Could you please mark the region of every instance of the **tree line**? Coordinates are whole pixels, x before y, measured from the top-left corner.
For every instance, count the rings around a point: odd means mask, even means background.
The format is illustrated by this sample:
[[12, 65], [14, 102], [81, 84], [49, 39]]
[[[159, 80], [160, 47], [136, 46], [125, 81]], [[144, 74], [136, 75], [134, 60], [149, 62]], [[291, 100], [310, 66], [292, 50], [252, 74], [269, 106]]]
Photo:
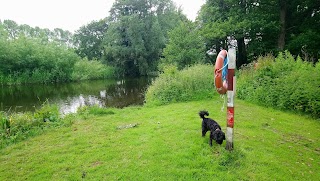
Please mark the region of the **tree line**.
[[5, 20], [0, 23], [0, 84], [16, 84], [32, 82], [37, 83], [62, 82], [70, 80], [71, 75], [75, 62], [79, 60], [78, 55], [74, 53], [72, 49], [67, 47], [72, 45], [69, 38], [72, 33], [58, 29], [53, 30], [55, 31], [50, 31], [47, 29], [33, 28], [27, 25], [19, 25], [11, 20]]
[[256, 58], [260, 55], [264, 55], [268, 53], [276, 54], [280, 51], [289, 50], [292, 54], [301, 56], [306, 60], [316, 62], [319, 58], [320, 53], [319, 48], [320, 37], [318, 33], [320, 26], [320, 1], [310, 0], [220, 0], [207, 0], [205, 4], [201, 9], [198, 18], [201, 29], [201, 33], [206, 41], [207, 45], [211, 45], [218, 50], [221, 47], [226, 47], [226, 41], [228, 36], [236, 38], [238, 46], [238, 61], [239, 65], [248, 63]]
[[[288, 50], [295, 56], [300, 56], [305, 60], [314, 62], [318, 61], [320, 53], [319, 48], [320, 37], [318, 33], [320, 22], [320, 1], [308, 0], [255, 0], [206, 0], [194, 22], [188, 20], [181, 10], [170, 0], [116, 0], [111, 8], [109, 16], [103, 19], [91, 22], [79, 28], [74, 34], [58, 28], [51, 30], [31, 27], [27, 25], [19, 25], [11, 20], [0, 21], [0, 78], [20, 74], [33, 75], [37, 72], [48, 72], [51, 81], [70, 81], [75, 77], [79, 77], [81, 73], [75, 76], [74, 70], [82, 70], [83, 64], [90, 66], [93, 62], [100, 70], [102, 65], [113, 68], [112, 72], [120, 76], [140, 76], [154, 74], [168, 64], [172, 64], [181, 69], [196, 63], [213, 62], [214, 58], [207, 56], [205, 52], [210, 48], [215, 49], [217, 53], [223, 48], [228, 48], [228, 39], [237, 39], [237, 61], [238, 67], [251, 62], [261, 55], [270, 54], [276, 54], [281, 51]], [[92, 76], [96, 78], [102, 77], [104, 71], [100, 71], [101, 76]], [[74, 68], [77, 64], [79, 68]]]
[[48, 29], [42, 29], [38, 27], [33, 28], [27, 25], [19, 25], [15, 22], [11, 20], [0, 21], [0, 85], [7, 85], [33, 83], [46, 83], [63, 82], [103, 78], [110, 76], [115, 72], [111, 67], [103, 64], [99, 61], [95, 59], [88, 61], [87, 57], [81, 58], [76, 52], [77, 48], [73, 42], [73, 34], [68, 31], [65, 31], [57, 28], [52, 31]]

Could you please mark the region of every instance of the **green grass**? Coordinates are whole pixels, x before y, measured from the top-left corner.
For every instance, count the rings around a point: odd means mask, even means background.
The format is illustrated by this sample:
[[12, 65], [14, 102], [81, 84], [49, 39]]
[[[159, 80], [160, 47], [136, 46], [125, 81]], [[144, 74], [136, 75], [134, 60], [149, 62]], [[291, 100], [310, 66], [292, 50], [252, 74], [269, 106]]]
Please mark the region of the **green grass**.
[[[211, 117], [220, 123], [225, 131], [226, 113], [220, 111], [223, 101], [219, 98], [210, 100], [173, 104], [156, 107], [132, 107], [121, 109], [109, 109], [101, 112], [96, 107], [91, 110], [82, 110], [82, 114], [76, 119], [71, 127], [64, 127], [50, 130], [41, 135], [7, 147], [0, 150], [0, 180], [79, 180], [83, 179], [88, 180], [318, 180], [320, 176], [320, 124], [319, 120], [249, 104], [239, 100], [236, 101], [235, 118], [234, 152], [225, 151], [225, 141], [221, 146], [215, 145], [211, 148], [208, 144], [208, 132], [205, 138], [201, 137], [201, 122], [197, 111], [205, 109], [209, 111]], [[138, 126], [126, 129], [117, 129], [117, 127], [137, 123]]]

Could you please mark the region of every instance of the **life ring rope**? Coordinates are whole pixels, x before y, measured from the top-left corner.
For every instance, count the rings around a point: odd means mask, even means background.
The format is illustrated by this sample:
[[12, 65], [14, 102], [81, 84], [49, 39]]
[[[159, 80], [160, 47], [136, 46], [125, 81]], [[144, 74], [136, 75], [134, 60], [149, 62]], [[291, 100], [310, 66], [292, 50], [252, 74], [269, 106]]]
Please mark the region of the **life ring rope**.
[[[215, 67], [214, 72], [214, 82], [216, 89], [219, 94], [225, 94], [227, 91], [227, 71], [225, 68], [228, 66], [229, 62], [228, 52], [225, 50], [221, 50], [218, 55], [216, 59]], [[226, 59], [228, 60], [225, 60]]]
[[227, 62], [221, 69], [217, 70], [219, 72], [223, 70], [225, 67], [226, 69], [226, 65], [227, 67], [229, 62], [228, 53], [226, 57], [227, 58]]

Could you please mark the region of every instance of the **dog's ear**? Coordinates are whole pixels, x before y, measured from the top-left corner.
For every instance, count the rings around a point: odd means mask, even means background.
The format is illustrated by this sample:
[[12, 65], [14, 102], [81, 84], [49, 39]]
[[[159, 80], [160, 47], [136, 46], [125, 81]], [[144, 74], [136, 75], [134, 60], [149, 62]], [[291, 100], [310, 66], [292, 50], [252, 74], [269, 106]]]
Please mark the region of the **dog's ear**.
[[225, 140], [225, 133], [221, 131], [221, 133], [220, 131], [221, 135], [220, 138], [222, 138], [222, 140]]

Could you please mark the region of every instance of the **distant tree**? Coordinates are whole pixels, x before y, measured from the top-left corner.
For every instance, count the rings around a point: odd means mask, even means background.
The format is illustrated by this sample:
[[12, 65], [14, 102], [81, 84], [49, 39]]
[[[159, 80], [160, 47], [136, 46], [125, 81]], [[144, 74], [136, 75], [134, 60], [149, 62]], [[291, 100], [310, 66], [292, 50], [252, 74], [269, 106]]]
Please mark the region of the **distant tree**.
[[15, 21], [9, 20], [4, 20], [3, 22], [3, 26], [6, 30], [7, 31], [9, 36], [7, 37], [10, 39], [16, 39], [19, 35], [19, 31], [18, 27], [19, 27], [17, 23]]
[[93, 21], [90, 23], [81, 27], [80, 28], [80, 29], [75, 32], [74, 37], [75, 50], [78, 55], [82, 57], [87, 57], [89, 60], [96, 59], [100, 60], [102, 56], [103, 52], [103, 46], [102, 44], [104, 36], [108, 28], [108, 24], [106, 20], [107, 19], [103, 19], [98, 21]]
[[5, 41], [8, 39], [8, 33], [5, 28], [0, 19], [0, 40]]
[[187, 21], [179, 23], [181, 24], [169, 32], [169, 41], [166, 46], [163, 52], [163, 57], [165, 57], [161, 59], [161, 66], [168, 64], [176, 65], [180, 69], [182, 69], [193, 64], [198, 63], [204, 62], [205, 58], [205, 46], [203, 38], [200, 35], [199, 30], [193, 22]]
[[[60, 45], [64, 45], [68, 47], [73, 47], [73, 42], [72, 40], [73, 36], [71, 32], [58, 28], [55, 28], [52, 33], [53, 36], [52, 37], [53, 41], [59, 44]], [[47, 32], [42, 32], [45, 33]]]
[[73, 43], [72, 41], [73, 37], [72, 33], [66, 30], [63, 30], [59, 28], [55, 28], [52, 32], [48, 29], [42, 29], [38, 27], [29, 27], [31, 26], [25, 24], [19, 25], [15, 22], [11, 20], [4, 20], [3, 23], [0, 22], [4, 28], [8, 33], [8, 39], [13, 40], [13, 39], [17, 39], [19, 36], [23, 36], [28, 38], [39, 39], [45, 44], [51, 42], [55, 42], [56, 44], [63, 45], [69, 47], [73, 47]]
[[137, 76], [144, 75], [156, 70], [162, 51], [165, 46], [167, 35], [167, 31], [171, 29], [179, 23], [183, 17], [174, 5], [171, 0], [155, 0], [151, 1], [139, 0], [116, 0], [110, 11], [110, 26], [107, 32], [104, 40], [105, 60], [108, 63], [118, 68], [123, 75]]

